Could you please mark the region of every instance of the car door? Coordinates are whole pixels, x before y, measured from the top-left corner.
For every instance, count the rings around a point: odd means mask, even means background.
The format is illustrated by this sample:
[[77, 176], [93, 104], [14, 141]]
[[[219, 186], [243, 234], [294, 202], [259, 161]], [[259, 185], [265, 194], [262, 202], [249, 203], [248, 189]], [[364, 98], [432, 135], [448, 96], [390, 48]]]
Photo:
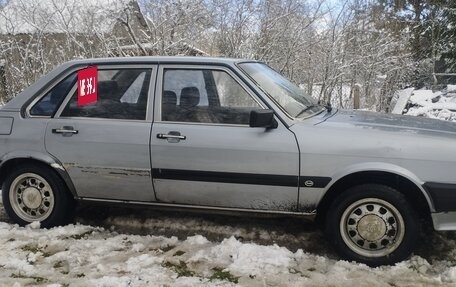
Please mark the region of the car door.
[[229, 68], [212, 66], [190, 66], [164, 65], [159, 68], [158, 81], [156, 89], [155, 112], [151, 136], [151, 157], [154, 189], [159, 202], [228, 208], [292, 211], [297, 207], [299, 163], [298, 148], [294, 135], [279, 121], [276, 129], [254, 128], [249, 127], [249, 115], [252, 110], [265, 108], [264, 104]]
[[151, 178], [150, 159], [150, 137], [152, 114], [152, 103], [149, 99], [150, 87], [153, 87], [156, 74], [156, 66], [98, 66], [98, 98], [96, 102], [80, 106], [77, 97], [77, 85], [74, 86], [54, 117], [48, 122], [45, 138], [45, 145], [48, 152], [62, 162], [72, 180], [79, 197], [90, 198], [143, 201], [155, 201]]

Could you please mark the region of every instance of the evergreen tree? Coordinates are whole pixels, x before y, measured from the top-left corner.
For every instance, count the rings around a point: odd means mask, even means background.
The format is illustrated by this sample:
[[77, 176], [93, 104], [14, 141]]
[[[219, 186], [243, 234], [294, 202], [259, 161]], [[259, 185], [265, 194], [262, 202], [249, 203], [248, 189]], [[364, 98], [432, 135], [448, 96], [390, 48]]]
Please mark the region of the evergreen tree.
[[438, 23], [440, 23], [441, 36], [439, 40], [438, 47], [440, 54], [440, 59], [447, 71], [456, 72], [456, 2], [452, 0], [446, 0], [442, 8], [442, 21]]
[[411, 32], [410, 43], [410, 50], [417, 62], [430, 62], [435, 64], [433, 68], [433, 72], [456, 71], [456, 1], [452, 0], [378, 0], [376, 7], [384, 13], [388, 19], [385, 23], [393, 23], [388, 27], [391, 29], [406, 29]]

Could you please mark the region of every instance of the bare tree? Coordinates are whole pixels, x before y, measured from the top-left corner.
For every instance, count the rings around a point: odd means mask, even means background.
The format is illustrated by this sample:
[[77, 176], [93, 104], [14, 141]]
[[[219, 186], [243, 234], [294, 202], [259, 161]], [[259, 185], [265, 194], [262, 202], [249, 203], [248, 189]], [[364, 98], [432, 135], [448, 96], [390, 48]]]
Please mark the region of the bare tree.
[[[32, 83], [39, 77], [60, 63], [77, 58], [99, 57], [116, 55], [119, 47], [139, 41], [137, 36], [130, 31], [132, 25], [138, 25], [131, 13], [129, 6], [115, 0], [104, 0], [100, 3], [84, 3], [78, 0], [53, 0], [39, 1], [15, 0], [0, 10], [0, 60], [3, 64], [3, 76], [6, 80], [1, 82], [0, 97], [7, 99], [13, 96]], [[104, 7], [107, 2], [112, 4], [108, 7]]]
[[[0, 63], [0, 86], [6, 82], [9, 98], [58, 64], [73, 58], [142, 55], [169, 55], [198, 53], [219, 56], [250, 58], [262, 60], [298, 84], [317, 99], [344, 108], [352, 107], [353, 90], [360, 89], [361, 108], [387, 111], [394, 90], [406, 86], [416, 69], [409, 47], [405, 44], [410, 37], [411, 31], [386, 29], [387, 20], [383, 14], [376, 11], [377, 0], [346, 0], [339, 2], [319, 0], [138, 0], [126, 5], [127, 1], [104, 0], [88, 9], [84, 6], [97, 1], [63, 0], [13, 0], [0, 11], [0, 60], [6, 80], [2, 81], [2, 67]], [[110, 13], [104, 10], [108, 6]]]
[[140, 3], [143, 13], [146, 17], [148, 24], [147, 42], [149, 47], [153, 48], [154, 54], [163, 55], [174, 55], [179, 49], [174, 48], [182, 44], [190, 46], [197, 45], [204, 35], [206, 30], [211, 27], [211, 11], [208, 10], [203, 0], [180, 0], [174, 1], [158, 0], [154, 1], [146, 0], [141, 0]]

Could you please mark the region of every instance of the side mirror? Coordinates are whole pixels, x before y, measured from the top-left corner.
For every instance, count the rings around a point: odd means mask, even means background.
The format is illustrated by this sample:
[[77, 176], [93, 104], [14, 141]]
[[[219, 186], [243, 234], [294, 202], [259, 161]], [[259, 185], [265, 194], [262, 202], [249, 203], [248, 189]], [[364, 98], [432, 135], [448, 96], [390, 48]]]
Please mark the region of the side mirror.
[[256, 127], [271, 128], [275, 128], [279, 127], [277, 122], [274, 118], [274, 113], [272, 110], [266, 109], [267, 110], [264, 109], [260, 110], [252, 110], [250, 113], [250, 119], [249, 123], [250, 127]]

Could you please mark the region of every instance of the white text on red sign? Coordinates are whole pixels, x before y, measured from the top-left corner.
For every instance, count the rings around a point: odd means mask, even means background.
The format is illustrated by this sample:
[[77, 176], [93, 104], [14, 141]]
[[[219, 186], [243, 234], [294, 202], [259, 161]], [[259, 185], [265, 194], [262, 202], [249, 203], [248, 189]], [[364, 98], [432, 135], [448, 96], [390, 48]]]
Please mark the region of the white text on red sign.
[[95, 77], [92, 77], [88, 78], [80, 80], [80, 88], [81, 86], [80, 95], [81, 96], [89, 95], [95, 93], [96, 89], [94, 84], [95, 82]]

